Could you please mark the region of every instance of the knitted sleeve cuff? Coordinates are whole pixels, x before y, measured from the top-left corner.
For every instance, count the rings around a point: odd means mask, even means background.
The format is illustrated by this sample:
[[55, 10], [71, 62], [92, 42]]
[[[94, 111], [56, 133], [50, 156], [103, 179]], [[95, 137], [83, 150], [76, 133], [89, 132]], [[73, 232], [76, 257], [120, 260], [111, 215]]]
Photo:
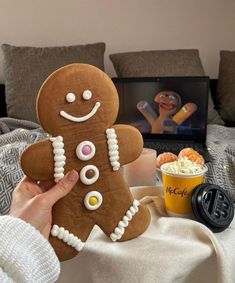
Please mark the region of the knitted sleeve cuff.
[[53, 249], [49, 243], [34, 227], [20, 219], [9, 216], [0, 216], [0, 266], [5, 273], [13, 280], [17, 282], [55, 282], [59, 276], [60, 270], [60, 265]]

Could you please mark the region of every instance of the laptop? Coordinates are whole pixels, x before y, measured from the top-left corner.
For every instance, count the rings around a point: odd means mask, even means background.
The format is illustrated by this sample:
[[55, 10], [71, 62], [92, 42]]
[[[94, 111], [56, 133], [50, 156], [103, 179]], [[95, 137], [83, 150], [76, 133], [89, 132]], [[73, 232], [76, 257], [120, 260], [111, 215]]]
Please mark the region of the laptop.
[[138, 129], [142, 134], [144, 141], [144, 146], [148, 148], [152, 148], [156, 150], [158, 154], [169, 151], [178, 154], [180, 150], [186, 147], [192, 147], [205, 157], [206, 162], [210, 161], [210, 157], [206, 145], [207, 121], [209, 85], [209, 77], [204, 76], [202, 77], [162, 77], [128, 78], [114, 78], [112, 79], [117, 89], [120, 103], [117, 123], [132, 125]]

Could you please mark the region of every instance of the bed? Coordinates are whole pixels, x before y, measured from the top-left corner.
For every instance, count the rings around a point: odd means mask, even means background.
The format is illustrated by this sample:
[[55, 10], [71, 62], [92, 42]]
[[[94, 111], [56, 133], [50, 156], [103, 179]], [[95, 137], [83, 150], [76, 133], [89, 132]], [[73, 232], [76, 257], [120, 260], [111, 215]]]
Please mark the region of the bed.
[[[16, 97], [5, 96], [5, 86], [0, 83], [0, 214], [4, 215], [9, 212], [12, 191], [22, 178], [23, 174], [19, 162], [20, 153], [30, 144], [49, 137], [40, 127], [36, 120], [35, 113], [32, 119], [27, 116], [31, 110], [35, 112], [35, 101], [36, 95], [32, 97], [27, 96], [27, 91], [33, 91], [28, 87], [34, 87], [34, 91], [40, 87], [41, 83], [52, 71], [58, 68], [58, 64], [63, 65], [79, 61], [83, 57], [82, 61], [97, 66], [104, 71], [104, 55], [105, 47], [104, 43], [99, 43], [82, 46], [46, 48], [4, 46], [5, 66], [5, 74], [8, 85], [8, 91]], [[217, 184], [221, 186], [228, 191], [235, 202], [235, 122], [228, 120], [219, 118], [221, 122], [217, 124], [216, 120], [210, 119], [207, 131], [207, 143], [211, 156], [211, 162], [207, 164], [208, 168], [207, 181]], [[122, 67], [123, 61], [123, 54], [110, 55], [110, 58], [119, 77], [132, 76], [154, 76], [165, 75], [166, 66], [164, 65], [161, 72], [161, 66], [158, 66], [157, 72], [150, 69], [149, 64], [140, 66], [135, 66], [135, 62], [153, 62], [148, 57], [150, 53], [138, 54], [128, 53], [127, 59], [132, 58], [132, 63], [124, 61], [127, 66]], [[181, 52], [170, 51], [172, 56], [163, 52], [156, 51], [153, 55], [150, 51], [152, 58], [166, 56], [166, 58], [181, 58], [178, 70], [174, 68], [174, 73], [169, 72], [169, 75], [198, 75], [200, 76], [204, 74], [201, 64], [198, 60], [199, 56], [197, 51], [193, 50], [187, 51], [184, 50]], [[212, 99], [209, 106], [209, 110], [214, 111], [214, 106], [217, 102], [216, 94], [217, 86], [217, 80], [213, 79], [209, 81]], [[37, 72], [33, 73], [32, 68], [27, 67], [32, 65], [39, 66]], [[52, 54], [55, 55], [56, 61], [49, 66]], [[169, 65], [177, 68], [177, 61], [171, 62], [167, 61]], [[24, 81], [25, 78], [26, 82], [19, 89], [15, 84]], [[32, 100], [26, 111], [21, 111], [30, 100]], [[185, 66], [184, 73], [182, 73], [182, 63], [185, 59]], [[189, 69], [189, 64], [193, 62], [192, 58], [197, 58]], [[141, 55], [145, 61], [135, 58]], [[143, 70], [139, 74], [133, 73], [137, 70]], [[27, 100], [22, 100], [22, 91]], [[22, 62], [26, 64], [22, 70]], [[190, 61], [186, 58], [190, 55]], [[81, 54], [78, 59], [77, 54]], [[147, 74], [144, 70], [149, 70]], [[159, 63], [158, 59], [155, 64]], [[19, 114], [15, 115], [18, 110]], [[14, 105], [11, 104], [13, 100]]]

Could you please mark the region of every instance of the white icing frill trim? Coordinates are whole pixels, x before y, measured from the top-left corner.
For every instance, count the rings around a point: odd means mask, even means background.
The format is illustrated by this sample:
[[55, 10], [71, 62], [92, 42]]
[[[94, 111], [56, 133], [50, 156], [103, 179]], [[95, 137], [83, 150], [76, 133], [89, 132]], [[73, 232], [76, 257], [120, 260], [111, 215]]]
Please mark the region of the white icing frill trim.
[[106, 134], [107, 138], [109, 159], [112, 167], [113, 167], [113, 171], [117, 171], [120, 169], [119, 156], [119, 152], [118, 150], [119, 148], [117, 140], [117, 136], [114, 129], [112, 128], [106, 130]]
[[55, 137], [49, 138], [52, 143], [54, 156], [54, 179], [56, 183], [61, 179], [64, 177], [64, 167], [66, 158], [64, 154], [65, 153], [64, 148], [63, 138], [62, 136], [59, 136]]
[[138, 200], [134, 200], [133, 203], [133, 204], [122, 219], [123, 220], [119, 221], [118, 225], [114, 230], [114, 231], [110, 236], [111, 240], [115, 242], [116, 241], [120, 239], [123, 235], [125, 231], [125, 229], [129, 224], [133, 217], [139, 210], [138, 205], [139, 207], [140, 203]]
[[78, 251], [79, 252], [82, 250], [85, 244], [85, 243], [80, 240], [77, 236], [75, 236], [67, 230], [62, 227], [60, 227], [57, 225], [53, 225], [52, 229], [51, 230], [51, 235], [60, 239], [66, 243], [68, 245], [72, 247]]

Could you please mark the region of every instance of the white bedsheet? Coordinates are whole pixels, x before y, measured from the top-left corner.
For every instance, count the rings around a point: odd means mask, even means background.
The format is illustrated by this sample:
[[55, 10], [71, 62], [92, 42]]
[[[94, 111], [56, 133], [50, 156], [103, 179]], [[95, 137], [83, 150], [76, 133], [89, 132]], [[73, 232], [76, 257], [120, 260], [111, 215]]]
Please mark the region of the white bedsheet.
[[154, 187], [147, 188], [132, 188], [133, 193], [137, 199], [142, 199], [148, 206], [151, 211], [152, 219], [150, 226], [144, 234], [133, 240], [120, 243], [112, 243], [102, 232], [98, 227], [95, 227], [86, 243], [84, 250], [74, 259], [62, 263], [62, 270], [60, 278], [58, 282], [63, 283], [83, 282], [88, 283], [93, 282], [112, 283], [121, 282], [136, 283], [140, 282], [149, 283], [186, 283], [229, 283], [235, 282], [235, 221], [233, 221], [230, 227], [222, 233], [215, 234], [198, 222], [188, 219], [168, 217], [165, 212], [161, 189]]

